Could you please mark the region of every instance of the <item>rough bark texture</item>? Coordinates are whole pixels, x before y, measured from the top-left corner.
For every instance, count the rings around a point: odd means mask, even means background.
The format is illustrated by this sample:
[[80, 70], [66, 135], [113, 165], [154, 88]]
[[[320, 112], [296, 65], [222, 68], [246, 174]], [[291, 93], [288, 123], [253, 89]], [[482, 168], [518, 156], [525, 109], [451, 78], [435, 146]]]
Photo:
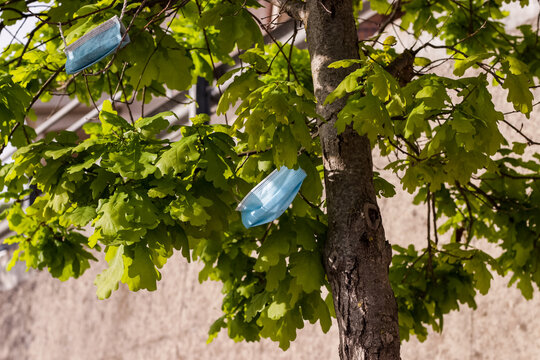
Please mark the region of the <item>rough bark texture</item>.
[[367, 138], [359, 135], [350, 128], [338, 136], [334, 125], [339, 111], [343, 108], [345, 101], [338, 101], [330, 105], [322, 105], [326, 97], [341, 81], [350, 69], [329, 69], [328, 65], [337, 60], [358, 58], [358, 43], [351, 0], [307, 0], [305, 21], [315, 92], [319, 104], [318, 111], [326, 121], [320, 125], [319, 132], [323, 148], [329, 229], [324, 258], [328, 278], [332, 287], [340, 335], [340, 357], [347, 360], [368, 359], [399, 359], [400, 345], [396, 301], [388, 279], [388, 269], [391, 259], [391, 247], [386, 240], [373, 185], [371, 148]]

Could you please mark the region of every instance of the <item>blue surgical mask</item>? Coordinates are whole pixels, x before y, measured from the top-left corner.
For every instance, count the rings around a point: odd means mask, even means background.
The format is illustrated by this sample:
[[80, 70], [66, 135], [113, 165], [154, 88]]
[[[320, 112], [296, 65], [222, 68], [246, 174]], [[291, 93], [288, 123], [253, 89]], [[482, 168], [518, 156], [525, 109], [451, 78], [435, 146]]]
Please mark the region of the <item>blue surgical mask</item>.
[[252, 189], [240, 203], [236, 210], [241, 212], [242, 220], [245, 227], [248, 228], [270, 222], [281, 216], [290, 205], [299, 191], [303, 181], [307, 175], [300, 167], [297, 171], [286, 167], [282, 167], [275, 170], [260, 183]]
[[118, 47], [122, 47], [131, 42], [127, 33], [123, 41], [122, 40], [126, 30], [116, 15], [114, 17], [96, 27], [87, 33], [70, 45], [66, 47], [65, 51], [67, 58], [65, 69], [67, 74], [73, 74], [77, 73], [101, 60], [115, 51]]

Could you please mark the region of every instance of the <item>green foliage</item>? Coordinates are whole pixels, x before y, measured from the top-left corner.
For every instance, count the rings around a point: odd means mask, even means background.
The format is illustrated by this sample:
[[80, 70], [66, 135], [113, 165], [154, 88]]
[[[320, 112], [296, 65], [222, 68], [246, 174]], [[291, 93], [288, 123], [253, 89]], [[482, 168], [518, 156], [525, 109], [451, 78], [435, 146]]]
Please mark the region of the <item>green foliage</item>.
[[[385, 168], [399, 176], [403, 189], [415, 194], [415, 204], [425, 203], [431, 211], [430, 225], [436, 226], [437, 235], [451, 232], [450, 242], [439, 243], [429, 239], [429, 246], [420, 252], [411, 245], [406, 249], [396, 245], [389, 276], [398, 302], [400, 333], [404, 340], [415, 334], [421, 341], [427, 337], [427, 325], [438, 331], [442, 331], [443, 315], [464, 304], [476, 309], [475, 293], [487, 294], [494, 273], [510, 276], [509, 286], [515, 283], [527, 300], [533, 297], [533, 283], [540, 286], [537, 259], [539, 254], [535, 245], [540, 237], [537, 215], [540, 210], [538, 204], [539, 156], [531, 146], [538, 145], [508, 120], [493, 102], [488, 79], [507, 92], [507, 100], [517, 112], [529, 117], [535, 103], [532, 89], [538, 81], [538, 42], [533, 42], [534, 34], [529, 26], [520, 26], [521, 36], [507, 35], [500, 21], [506, 14], [482, 1], [458, 2], [413, 0], [402, 4], [401, 27], [412, 30], [417, 37], [426, 32], [443, 40], [448, 54], [454, 57], [454, 79], [421, 71], [432, 64], [431, 60], [417, 57], [413, 63], [419, 75], [401, 87], [386, 70], [397, 59], [391, 37], [382, 43], [382, 51], [363, 44], [361, 59], [341, 60], [329, 67], [355, 67], [327, 98], [325, 103], [331, 103], [340, 98], [347, 98], [347, 103], [338, 115], [335, 125], [339, 134], [348, 126], [370, 139], [373, 147], [378, 147], [382, 156], [394, 155]], [[472, 247], [469, 242], [474, 238], [497, 244], [502, 251], [496, 258]], [[527, 141], [510, 145], [499, 130], [503, 120]], [[376, 174], [374, 182], [378, 194], [393, 196], [393, 190]], [[371, 8], [382, 14], [388, 14], [392, 12], [390, 2], [371, 1]], [[536, 54], [524, 56], [525, 49]], [[521, 157], [527, 149], [532, 156]]]
[[[194, 2], [183, 7], [184, 16], [173, 19], [170, 28], [179, 30], [166, 34], [154, 27], [152, 32], [130, 32], [132, 43], [119, 51], [106, 75], [113, 79], [121, 74], [127, 98], [139, 97], [144, 88], [146, 101], [166, 88], [185, 89], [199, 76], [211, 76], [208, 66], [213, 61], [232, 61], [228, 53], [235, 47], [247, 49], [256, 46], [241, 57], [249, 66], [236, 73], [233, 82], [220, 101], [219, 111], [225, 111], [240, 99], [239, 116], [233, 126], [207, 125], [208, 119], [202, 116], [192, 119], [193, 126], [180, 128], [182, 137], [177, 142], [161, 139], [161, 133], [174, 130], [167, 119], [175, 114], [168, 112], [130, 122], [118, 115], [111, 102], [105, 100], [98, 122], [84, 125], [87, 136], [80, 140], [72, 133], [62, 132], [31, 143], [22, 143], [11, 164], [3, 164], [0, 180], [6, 189], [2, 197], [19, 202], [29, 196], [24, 184], [34, 184], [42, 194], [29, 207], [13, 206], [4, 214], [18, 235], [7, 241], [20, 244], [12, 264], [18, 259], [35, 268], [48, 267], [51, 274], [63, 280], [80, 275], [88, 268], [95, 252], [104, 251], [108, 266], [95, 280], [98, 298], [108, 298], [123, 282], [132, 290], [156, 290], [161, 268], [177, 249], [185, 258], [202, 261], [205, 265], [199, 278], [222, 281], [224, 294], [223, 315], [210, 329], [210, 340], [224, 327], [235, 341], [270, 337], [286, 349], [305, 320], [315, 323], [318, 319], [324, 331], [329, 329], [331, 311], [322, 297], [322, 290], [328, 287], [321, 262], [321, 249], [327, 225], [320, 206], [322, 191], [319, 143], [312, 138], [316, 116], [307, 51], [285, 49], [294, 55], [293, 64], [299, 69], [293, 74], [278, 46], [263, 47], [261, 34], [250, 15], [240, 4], [213, 2], [201, 13]], [[235, 209], [240, 198], [275, 168], [284, 165], [295, 168], [300, 164], [308, 175], [301, 190], [303, 195], [272, 227], [245, 230]], [[91, 15], [100, 6], [79, 10], [76, 16], [88, 15], [64, 31], [69, 43], [102, 19], [108, 12]], [[88, 77], [90, 95], [79, 84], [74, 94], [85, 102], [108, 89], [102, 77]], [[18, 116], [9, 125], [22, 121], [29, 97], [18, 96], [25, 104], [6, 104]], [[70, 8], [63, 4], [49, 10], [60, 17]], [[205, 48], [207, 44], [214, 50], [211, 56], [202, 49], [185, 53], [185, 47]], [[83, 229], [93, 229], [88, 238], [83, 235]], [[67, 81], [60, 72], [55, 81]], [[16, 85], [6, 76], [6, 81], [17, 90]], [[136, 17], [133, 26], [143, 26]], [[18, 81], [33, 90], [21, 77]], [[17, 94], [10, 95], [6, 101], [13, 101]], [[97, 68], [108, 66], [105, 60]]]
[[33, 131], [28, 126], [24, 125], [24, 121], [31, 98], [29, 93], [21, 85], [14, 83], [9, 75], [0, 73], [0, 134], [2, 135], [1, 146], [4, 147], [11, 141], [13, 145], [18, 146], [25, 141], [24, 136], [24, 131]]
[[412, 244], [407, 248], [393, 246], [396, 253], [393, 257], [390, 278], [398, 302], [400, 334], [405, 339], [409, 339], [410, 335], [416, 335], [422, 342], [426, 339], [428, 332], [425, 326], [429, 325], [436, 331], [441, 331], [443, 327], [443, 315], [453, 310], [458, 310], [461, 304], [465, 304], [474, 309], [477, 307], [474, 297], [477, 290], [482, 294], [486, 294], [490, 286], [491, 274], [485, 265], [489, 265], [501, 274], [502, 272], [493, 258], [487, 254], [477, 249], [463, 249], [461, 245], [457, 243], [444, 244], [439, 250], [433, 242], [430, 248], [424, 249], [420, 255]]

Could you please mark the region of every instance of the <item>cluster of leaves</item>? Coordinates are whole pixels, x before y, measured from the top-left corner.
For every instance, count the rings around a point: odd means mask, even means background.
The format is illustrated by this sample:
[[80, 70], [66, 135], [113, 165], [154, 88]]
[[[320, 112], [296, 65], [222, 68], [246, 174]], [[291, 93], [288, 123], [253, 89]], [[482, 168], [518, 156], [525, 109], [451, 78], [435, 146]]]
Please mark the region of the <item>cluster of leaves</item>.
[[[212, 1], [202, 6], [195, 2], [183, 3], [182, 14], [168, 23], [171, 33], [152, 20], [161, 11], [174, 11], [157, 3], [149, 8], [135, 2], [126, 8], [124, 20], [129, 29], [131, 44], [113, 55], [112, 62], [103, 61], [95, 68], [107, 71], [101, 76], [68, 77], [60, 71], [49, 84], [53, 87], [65, 87], [69, 93], [87, 102], [107, 92], [112, 97], [115, 83], [129, 100], [136, 96], [147, 101], [169, 89], [185, 90], [201, 75], [212, 81], [214, 62], [232, 63], [231, 51], [235, 48], [247, 50], [240, 55], [244, 66], [225, 75], [220, 83], [232, 78], [233, 82], [221, 99], [218, 111], [225, 112], [241, 98], [234, 126], [208, 125], [209, 118], [204, 114], [192, 119], [193, 125], [180, 128], [181, 138], [176, 143], [165, 139], [167, 132], [179, 130], [168, 122], [175, 114], [164, 113], [130, 122], [119, 116], [110, 102], [105, 101], [98, 122], [84, 124], [85, 140], [70, 132], [51, 133], [40, 140], [21, 143], [10, 164], [3, 164], [0, 173], [3, 197], [15, 203], [2, 214], [17, 234], [6, 241], [19, 246], [9, 266], [24, 260], [28, 267], [45, 268], [61, 280], [79, 276], [88, 268], [96, 253], [102, 251], [109, 266], [95, 280], [98, 298], [108, 298], [122, 282], [132, 290], [155, 290], [161, 275], [160, 270], [177, 249], [185, 258], [203, 261], [205, 265], [199, 276], [200, 282], [209, 279], [223, 282], [223, 315], [210, 329], [210, 341], [225, 327], [232, 339], [253, 341], [265, 337], [273, 339], [286, 349], [306, 320], [312, 323], [319, 321], [324, 332], [329, 331], [333, 306], [321, 261], [321, 250], [326, 231], [326, 219], [322, 211], [321, 154], [318, 141], [312, 138], [316, 117], [307, 52], [278, 45], [263, 47], [261, 32], [243, 3]], [[67, 44], [118, 11], [117, 2], [102, 2], [76, 9], [65, 3], [53, 5], [36, 35], [49, 31], [53, 37], [44, 50], [40, 48], [29, 52], [19, 46], [11, 45], [5, 55], [14, 82], [35, 94], [48, 79], [52, 70], [61, 69], [63, 57], [57, 53], [63, 46], [57, 35], [58, 28], [47, 23], [70, 19], [63, 29]], [[246, 230], [235, 207], [248, 192], [274, 169], [281, 166], [302, 167], [308, 175], [292, 207], [273, 224]], [[40, 195], [27, 207], [21, 206], [34, 188]], [[300, 78], [302, 83], [292, 81], [291, 73]], [[19, 59], [22, 65], [17, 72], [14, 68]], [[26, 108], [28, 103], [18, 107], [10, 105], [10, 109]], [[13, 122], [1, 134], [9, 133]], [[31, 37], [29, 47], [36, 45]], [[300, 67], [296, 73], [290, 66]]]
[[[256, 340], [260, 336], [274, 338], [284, 349], [295, 337], [297, 328], [303, 327], [303, 320], [320, 321], [325, 332], [330, 327], [330, 305], [323, 301], [321, 289], [327, 287], [320, 259], [321, 243], [327, 227], [319, 207], [311, 207], [308, 202], [320, 202], [322, 191], [320, 171], [312, 165], [312, 153], [304, 152], [298, 160], [309, 175], [302, 189], [305, 199], [298, 199], [276, 225], [245, 230], [234, 208], [240, 199], [262, 178], [297, 154], [296, 147], [274, 153], [267, 151], [238, 156], [242, 151], [256, 150], [248, 145], [247, 135], [224, 125], [203, 125], [209, 118], [203, 115], [193, 119], [193, 126], [181, 128], [182, 138], [174, 143], [157, 138], [159, 133], [169, 128], [168, 113], [140, 119], [131, 124], [116, 114], [107, 101], [97, 123], [87, 123], [84, 128], [89, 137], [81, 142], [74, 133], [51, 134], [18, 150], [14, 156], [15, 161], [2, 167], [2, 184], [7, 189], [2, 196], [18, 201], [2, 215], [8, 218], [12, 230], [19, 233], [6, 242], [20, 244], [9, 266], [19, 259], [25, 261], [29, 267], [48, 268], [52, 275], [63, 280], [81, 275], [89, 266], [93, 251], [103, 250], [110, 266], [95, 279], [98, 297], [106, 298], [123, 282], [132, 290], [154, 290], [161, 276], [159, 271], [177, 249], [187, 258], [201, 259], [205, 264], [199, 279], [221, 280], [224, 285], [224, 315], [211, 329], [212, 338], [222, 326], [227, 328], [232, 339]], [[32, 190], [21, 190], [28, 182], [43, 193], [24, 210], [19, 202]], [[263, 146], [271, 148], [275, 138], [271, 136]], [[87, 238], [83, 232], [90, 226], [93, 234]], [[306, 115], [302, 113], [296, 121], [306, 121]], [[273, 102], [264, 100], [270, 108]], [[231, 135], [240, 140], [237, 145]]]
[[24, 124], [24, 120], [26, 116], [34, 117], [33, 113], [27, 114], [31, 99], [31, 97], [27, 90], [18, 84], [13, 82], [9, 75], [0, 73], [0, 133], [2, 137], [0, 146], [3, 150], [10, 142], [14, 146], [22, 146], [26, 144], [29, 138], [35, 137], [35, 131], [30, 127]]
[[[236, 45], [240, 49], [247, 49], [256, 44], [263, 47], [262, 34], [246, 7], [260, 7], [256, 1], [236, 1], [232, 2], [206, 1], [203, 8], [198, 2], [182, 1], [175, 4], [159, 1], [132, 2], [124, 9], [122, 21], [126, 26], [131, 40], [130, 45], [119, 50], [90, 70], [85, 70], [85, 76], [70, 76], [61, 71], [65, 62], [64, 48], [73, 42], [92, 29], [113, 16], [121, 14], [122, 2], [115, 0], [103, 0], [82, 6], [77, 2], [54, 2], [45, 10], [35, 15], [25, 2], [17, 2], [0, 6], [4, 25], [13, 25], [32, 16], [39, 18], [38, 22], [25, 43], [12, 42], [3, 52], [2, 71], [12, 75], [13, 81], [24, 87], [31, 93], [37, 93], [45, 84], [51, 89], [58, 89], [88, 104], [107, 93], [112, 98], [120, 89], [126, 102], [130, 103], [135, 99], [149, 103], [153, 97], [165, 96], [167, 90], [187, 90], [201, 76], [213, 81], [213, 65], [218, 62], [233, 63], [230, 52]], [[50, 100], [52, 95], [47, 91], [40, 95], [42, 101]], [[175, 16], [181, 12], [182, 16]]]
[[[405, 190], [416, 194], [415, 204], [425, 203], [428, 209], [427, 246], [419, 252], [411, 245], [406, 249], [396, 245], [390, 273], [391, 282], [398, 301], [401, 337], [407, 339], [413, 334], [423, 341], [427, 335], [426, 325], [437, 331], [442, 331], [443, 315], [458, 308], [460, 303], [476, 309], [475, 293], [487, 294], [493, 271], [501, 275], [510, 275], [509, 287], [515, 282], [525, 298], [533, 298], [533, 282], [540, 286], [539, 248], [540, 230], [538, 226], [540, 156], [533, 148], [538, 145], [507, 119], [493, 103], [488, 80], [507, 91], [507, 101], [528, 119], [533, 108], [533, 88], [538, 79], [537, 36], [529, 26], [520, 26], [522, 36], [505, 36], [503, 24], [499, 20], [505, 16], [498, 7], [480, 1], [462, 2], [454, 1], [428, 2], [420, 0], [407, 2], [372, 1], [371, 6], [377, 11], [393, 17], [398, 10], [405, 11], [400, 23], [403, 30], [412, 27], [416, 38], [425, 31], [444, 40], [446, 45], [433, 47], [445, 47], [454, 60], [454, 78], [421, 72], [432, 64], [430, 59], [416, 58], [414, 64], [418, 76], [401, 87], [396, 79], [386, 71], [400, 58], [391, 47], [396, 40], [390, 36], [384, 41], [382, 50], [363, 44], [359, 60], [345, 60], [334, 63], [331, 67], [352, 67], [352, 71], [326, 99], [327, 104], [345, 96], [349, 99], [335, 122], [339, 134], [351, 125], [359, 134], [368, 136], [372, 142], [389, 161], [386, 169], [398, 175]], [[469, 245], [472, 238], [484, 239], [502, 249], [495, 258]], [[498, 129], [508, 123], [526, 142], [509, 143]], [[449, 241], [439, 243], [439, 235], [452, 231]], [[465, 77], [465, 72], [472, 67], [479, 69], [474, 76]], [[415, 55], [430, 42], [408, 52]], [[527, 148], [533, 157], [521, 158]], [[445, 219], [443, 224], [437, 224], [437, 219]]]
[[443, 325], [443, 316], [453, 310], [459, 310], [459, 304], [465, 304], [476, 310], [475, 296], [477, 291], [484, 295], [488, 292], [492, 276], [486, 265], [490, 265], [498, 269], [496, 261], [489, 255], [477, 249], [462, 249], [459, 243], [444, 244], [440, 249], [426, 249], [420, 255], [412, 244], [407, 249], [397, 245], [393, 247], [396, 253], [393, 257], [390, 278], [394, 292], [398, 301], [400, 335], [408, 340], [411, 334], [416, 335], [420, 341], [424, 341], [428, 334], [425, 325], [429, 325], [436, 331], [442, 331]]

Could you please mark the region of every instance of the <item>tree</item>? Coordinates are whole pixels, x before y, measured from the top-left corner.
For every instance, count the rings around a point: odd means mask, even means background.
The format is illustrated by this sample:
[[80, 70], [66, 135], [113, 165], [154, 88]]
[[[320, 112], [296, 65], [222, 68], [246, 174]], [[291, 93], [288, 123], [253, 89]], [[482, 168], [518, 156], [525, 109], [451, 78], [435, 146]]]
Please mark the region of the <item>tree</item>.
[[[307, 320], [327, 331], [336, 315], [340, 334], [341, 359], [398, 359], [400, 339], [427, 337], [427, 325], [441, 332], [444, 315], [464, 303], [475, 309], [475, 294], [488, 292], [493, 272], [510, 275], [527, 299], [533, 296], [533, 282], [540, 286], [540, 185], [538, 145], [509, 114], [521, 113], [530, 118], [540, 70], [538, 30], [523, 24], [514, 36], [504, 32], [502, 1], [370, 0], [370, 7], [385, 17], [376, 36], [358, 42], [355, 15], [363, 3], [350, 0], [275, 0], [271, 1], [294, 19], [293, 42], [298, 24], [306, 28], [308, 51], [278, 42], [264, 46], [262, 30], [275, 40], [252, 10], [261, 5], [255, 1], [182, 1], [146, 0], [129, 4], [114, 0], [49, 2], [47, 6], [35, 8], [35, 1], [2, 0], [1, 32], [30, 18], [38, 20], [23, 43], [12, 42], [1, 56], [2, 142], [17, 147], [13, 163], [2, 164], [0, 175], [4, 198], [13, 202], [3, 214], [16, 234], [5, 242], [19, 244], [11, 263], [21, 260], [60, 279], [80, 276], [95, 259], [94, 252], [103, 251], [109, 266], [95, 281], [99, 298], [108, 298], [121, 281], [132, 290], [156, 290], [160, 269], [176, 250], [205, 264], [199, 278], [223, 281], [223, 315], [210, 327], [210, 340], [224, 327], [235, 341], [272, 338], [285, 350]], [[373, 171], [371, 151], [376, 148], [388, 161], [387, 169], [399, 176], [404, 189], [415, 194], [415, 203], [424, 203], [428, 212], [426, 248], [391, 248], [385, 237], [376, 197], [396, 194], [393, 186]], [[189, 126], [170, 125], [171, 112], [124, 120], [115, 109], [118, 103], [149, 102], [152, 98], [165, 96], [165, 89], [187, 90], [200, 76], [221, 89], [217, 113], [223, 114], [236, 105], [234, 121], [209, 126], [207, 115], [197, 115]], [[240, 199], [276, 167], [302, 168], [308, 175], [297, 198], [277, 222], [245, 230], [235, 209]], [[25, 120], [33, 118], [32, 107], [38, 100], [47, 101], [55, 93], [64, 93], [90, 105], [105, 94], [112, 100], [104, 102], [98, 121], [85, 124], [83, 138], [72, 132], [51, 133], [39, 139]], [[114, 15], [121, 15], [131, 42], [94, 66], [74, 76], [65, 74], [63, 47]], [[426, 34], [432, 38], [397, 53], [395, 37], [383, 35], [391, 25], [417, 39]], [[515, 111], [502, 113], [492, 101], [490, 86], [504, 88]], [[470, 245], [472, 237], [495, 244], [503, 251], [495, 257]], [[437, 67], [450, 60], [454, 64], [453, 78], [436, 74]], [[431, 60], [420, 55], [428, 48], [445, 50], [445, 57]], [[32, 184], [42, 193], [25, 209], [21, 204], [33, 190], [25, 185]], [[217, 63], [240, 65], [217, 79], [215, 68]], [[511, 142], [500, 133], [505, 126], [522, 140]], [[174, 143], [163, 134], [180, 130], [182, 138]], [[94, 230], [89, 238], [80, 231], [88, 225]]]

